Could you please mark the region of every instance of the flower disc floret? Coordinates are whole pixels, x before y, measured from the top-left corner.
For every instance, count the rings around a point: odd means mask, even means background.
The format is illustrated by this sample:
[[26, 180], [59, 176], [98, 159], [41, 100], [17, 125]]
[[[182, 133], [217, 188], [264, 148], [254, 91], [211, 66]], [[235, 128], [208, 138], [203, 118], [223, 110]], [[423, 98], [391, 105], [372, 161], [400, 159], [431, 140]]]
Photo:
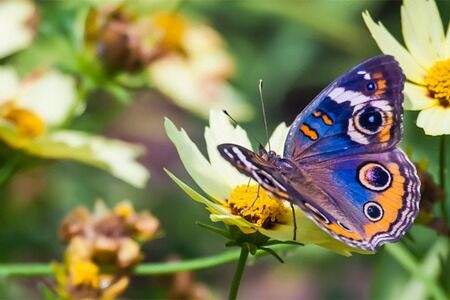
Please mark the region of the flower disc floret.
[[450, 104], [450, 59], [445, 60], [436, 62], [428, 71], [428, 73], [425, 79], [425, 83], [429, 91], [432, 98], [439, 100], [439, 104], [444, 107], [448, 107]]
[[266, 229], [271, 228], [276, 224], [280, 222], [281, 216], [286, 213], [286, 209], [281, 200], [273, 197], [263, 189], [258, 187], [258, 185], [240, 185], [233, 189], [229, 198], [226, 202], [234, 215], [239, 215], [248, 221]]

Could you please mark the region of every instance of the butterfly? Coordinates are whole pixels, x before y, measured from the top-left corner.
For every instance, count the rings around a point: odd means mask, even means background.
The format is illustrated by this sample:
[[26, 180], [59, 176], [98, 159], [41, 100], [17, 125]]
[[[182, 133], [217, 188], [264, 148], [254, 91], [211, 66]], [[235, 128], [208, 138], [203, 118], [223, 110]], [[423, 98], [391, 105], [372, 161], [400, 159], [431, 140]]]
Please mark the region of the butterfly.
[[419, 211], [420, 183], [416, 169], [401, 149], [397, 147], [403, 135], [403, 92], [405, 77], [397, 61], [390, 55], [380, 55], [364, 61], [334, 81], [327, 87], [298, 115], [291, 126], [285, 143], [283, 157], [260, 146], [259, 154], [235, 144], [220, 144], [218, 150], [223, 158], [229, 162], [242, 173], [252, 178], [261, 186], [276, 197], [287, 200], [301, 208], [303, 212], [321, 228], [337, 239], [353, 247], [374, 252], [383, 244], [398, 241], [411, 226]]

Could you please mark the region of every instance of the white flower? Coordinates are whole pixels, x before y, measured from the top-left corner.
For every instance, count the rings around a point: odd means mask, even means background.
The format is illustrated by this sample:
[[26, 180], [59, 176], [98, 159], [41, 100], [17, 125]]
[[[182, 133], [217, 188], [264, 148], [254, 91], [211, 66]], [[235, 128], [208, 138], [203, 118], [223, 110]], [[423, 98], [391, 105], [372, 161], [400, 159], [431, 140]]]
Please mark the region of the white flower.
[[144, 151], [141, 147], [131, 144], [85, 133], [60, 129], [68, 117], [81, 111], [79, 102], [77, 98], [75, 80], [71, 77], [55, 70], [50, 70], [35, 72], [25, 79], [21, 81], [13, 68], [9, 67], [0, 67], [0, 138], [11, 147], [24, 151], [32, 155], [52, 159], [70, 159], [86, 163], [107, 170], [117, 177], [137, 187], [144, 187], [149, 175], [148, 171], [135, 160]]
[[5, 0], [0, 2], [0, 59], [30, 45], [34, 36], [35, 28], [33, 28], [33, 21], [36, 17], [36, 8], [32, 1], [20, 0]]
[[[166, 39], [170, 38], [172, 49], [160, 58], [152, 62], [148, 67], [151, 85], [169, 97], [178, 105], [202, 116], [207, 117], [211, 109], [221, 110], [226, 108], [237, 120], [250, 119], [252, 111], [243, 98], [230, 84], [228, 80], [234, 71], [234, 62], [231, 56], [226, 52], [222, 38], [217, 31], [207, 25], [195, 24], [189, 22], [176, 15], [167, 15], [164, 24], [168, 28], [161, 28], [167, 30]], [[184, 26], [171, 27], [172, 19], [176, 19], [178, 25], [181, 21]], [[178, 30], [176, 36], [174, 30]], [[178, 43], [175, 48], [174, 43]]]

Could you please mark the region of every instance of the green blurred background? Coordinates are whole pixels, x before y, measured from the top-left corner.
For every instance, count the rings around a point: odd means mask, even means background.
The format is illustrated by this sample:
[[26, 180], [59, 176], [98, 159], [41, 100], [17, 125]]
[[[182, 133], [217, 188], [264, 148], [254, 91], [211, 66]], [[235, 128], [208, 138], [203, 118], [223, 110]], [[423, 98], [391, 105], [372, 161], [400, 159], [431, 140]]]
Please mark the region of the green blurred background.
[[[147, 209], [160, 219], [164, 233], [162, 237], [145, 245], [145, 262], [162, 262], [172, 257], [193, 258], [219, 253], [225, 250], [223, 239], [195, 225], [196, 221], [208, 222], [208, 214], [204, 207], [191, 201], [165, 174], [161, 168], [166, 167], [187, 182], [192, 183], [182, 166], [175, 150], [165, 134], [162, 117], [167, 116], [186, 130], [203, 151], [204, 147], [203, 131], [207, 121], [182, 110], [151, 89], [139, 89], [132, 94], [133, 99], [127, 103], [114, 100], [110, 94], [100, 91], [89, 95], [86, 112], [72, 123], [72, 128], [102, 133], [108, 136], [146, 145], [147, 153], [141, 160], [151, 171], [152, 176], [146, 189], [138, 190], [99, 170], [72, 162], [42, 162], [18, 173], [0, 188], [0, 262], [47, 262], [62, 259], [64, 248], [58, 240], [57, 229], [60, 222], [67, 213], [79, 205], [93, 206], [95, 200], [100, 198], [110, 205], [129, 198], [138, 210]], [[290, 123], [315, 95], [332, 80], [362, 60], [380, 53], [363, 22], [361, 13], [368, 9], [375, 20], [380, 20], [397, 38], [401, 38], [400, 1], [339, 1], [335, 0], [317, 1], [204, 1], [182, 1], [177, 9], [196, 20], [208, 23], [223, 35], [229, 51], [236, 60], [237, 71], [231, 83], [245, 95], [245, 99], [254, 109], [256, 117], [250, 122], [240, 124], [250, 133], [253, 142], [265, 140], [256, 83], [261, 77], [264, 81], [264, 95], [270, 132], [279, 122]], [[270, 257], [265, 257], [246, 269], [240, 293], [241, 299], [314, 299], [319, 298], [342, 299], [399, 299], [411, 275], [383, 250], [372, 256], [355, 255], [348, 259], [314, 246], [299, 248], [287, 256], [283, 266]], [[41, 23], [33, 52], [27, 50], [12, 57], [11, 61], [24, 72], [43, 62], [51, 63], [55, 58], [71, 60], [70, 34], [78, 12], [84, 5], [75, 1], [38, 1], [41, 12]], [[436, 140], [425, 136], [415, 125], [415, 113], [407, 113], [404, 149], [411, 151], [415, 160], [427, 160], [431, 172], [436, 176], [437, 148]], [[155, 277], [135, 277], [123, 298], [164, 298], [171, 284], [171, 276]], [[37, 284], [50, 284], [50, 278], [0, 280], [0, 298], [39, 298]], [[204, 282], [217, 298], [226, 297], [234, 265], [230, 265], [194, 272], [195, 280]], [[419, 259], [436, 238], [436, 232], [416, 225], [409, 236], [402, 243]], [[445, 25], [449, 23], [450, 1], [437, 2]], [[449, 293], [450, 277], [443, 274], [441, 282]], [[443, 261], [445, 273], [449, 270], [447, 261]]]

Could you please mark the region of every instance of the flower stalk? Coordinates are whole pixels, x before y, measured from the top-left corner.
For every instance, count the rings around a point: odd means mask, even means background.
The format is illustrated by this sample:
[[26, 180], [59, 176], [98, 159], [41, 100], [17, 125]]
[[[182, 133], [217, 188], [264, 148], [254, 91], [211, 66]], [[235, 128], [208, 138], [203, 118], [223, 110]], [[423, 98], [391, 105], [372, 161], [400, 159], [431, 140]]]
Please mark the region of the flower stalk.
[[441, 202], [441, 208], [442, 216], [446, 224], [448, 224], [447, 209], [447, 205], [446, 176], [446, 171], [447, 173], [446, 166], [446, 135], [442, 135], [440, 138], [440, 144], [439, 165], [439, 180], [440, 186], [444, 192], [444, 198]]
[[[233, 250], [229, 250], [222, 253], [205, 257], [181, 261], [158, 263], [146, 263], [138, 265], [133, 272], [134, 275], [141, 276], [170, 274], [187, 271], [191, 271], [215, 267], [227, 264], [238, 260], [240, 256], [240, 250], [235, 249]], [[16, 264], [0, 264], [0, 278], [15, 277], [29, 277], [50, 276], [54, 275], [51, 263], [18, 263]], [[285, 251], [293, 249], [297, 246], [294, 245], [280, 244], [269, 247], [275, 251]], [[258, 250], [255, 255], [257, 257], [269, 254], [267, 251]]]
[[249, 252], [249, 248], [244, 246], [241, 247], [239, 260], [234, 274], [232, 284], [230, 289], [229, 298], [231, 300], [236, 300], [239, 289], [241, 280], [246, 264]]

